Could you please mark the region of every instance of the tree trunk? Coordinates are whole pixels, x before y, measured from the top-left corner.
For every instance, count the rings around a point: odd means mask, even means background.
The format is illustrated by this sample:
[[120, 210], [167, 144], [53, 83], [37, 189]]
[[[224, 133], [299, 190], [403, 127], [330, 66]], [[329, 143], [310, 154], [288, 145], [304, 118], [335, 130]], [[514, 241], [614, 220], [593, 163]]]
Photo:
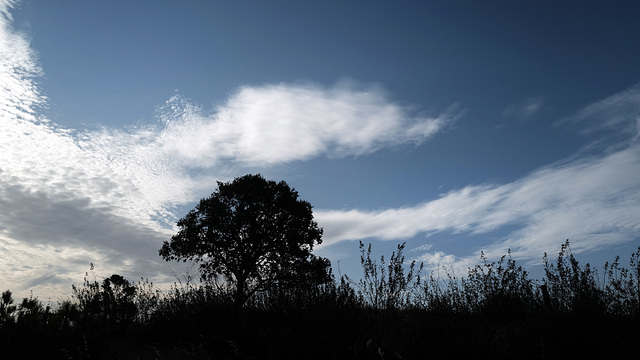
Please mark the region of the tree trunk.
[[236, 290], [234, 301], [234, 306], [238, 309], [242, 308], [243, 305], [246, 299], [245, 300], [245, 295], [246, 277], [244, 276], [237, 276], [236, 279], [237, 279]]

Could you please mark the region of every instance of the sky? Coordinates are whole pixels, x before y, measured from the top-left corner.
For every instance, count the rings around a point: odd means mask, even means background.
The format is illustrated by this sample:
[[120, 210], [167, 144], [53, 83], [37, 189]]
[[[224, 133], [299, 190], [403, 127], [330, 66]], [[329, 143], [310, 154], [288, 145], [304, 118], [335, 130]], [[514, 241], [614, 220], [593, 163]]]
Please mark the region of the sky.
[[100, 0], [90, 1], [0, 0], [0, 290], [52, 301], [69, 300], [72, 284], [81, 284], [92, 262], [97, 280], [116, 273], [134, 281], [144, 277], [162, 286], [195, 269], [161, 260], [157, 251], [177, 230], [175, 222], [216, 189], [216, 183], [249, 173], [260, 173], [268, 179], [284, 180], [314, 206], [314, 217], [325, 233], [314, 253], [331, 259], [334, 273], [360, 277], [358, 240], [372, 244], [376, 256], [389, 253], [406, 241], [405, 259], [424, 262], [428, 272], [446, 268], [459, 273], [479, 262], [481, 250], [493, 261], [508, 252], [535, 276], [542, 276], [541, 264], [545, 251], [553, 258], [566, 238], [580, 261], [600, 266], [618, 255], [627, 260], [640, 243], [640, 27], [637, 1], [520, 1], [256, 1]]

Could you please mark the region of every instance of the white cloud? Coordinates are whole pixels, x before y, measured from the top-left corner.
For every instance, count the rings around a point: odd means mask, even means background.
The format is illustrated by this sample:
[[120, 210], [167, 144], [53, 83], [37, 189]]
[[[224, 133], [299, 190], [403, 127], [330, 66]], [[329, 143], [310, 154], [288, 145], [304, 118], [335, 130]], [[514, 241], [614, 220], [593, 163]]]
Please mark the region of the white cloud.
[[260, 166], [305, 160], [321, 155], [340, 157], [365, 155], [384, 147], [407, 143], [422, 143], [453, 121], [460, 115], [455, 106], [444, 113], [435, 117], [413, 116], [409, 109], [393, 103], [385, 97], [383, 92], [374, 87], [362, 90], [343, 85], [326, 88], [310, 85], [275, 84], [256, 87], [242, 87], [210, 115], [206, 116], [201, 115], [201, 110], [188, 104], [183, 98], [175, 97], [168, 101], [162, 115], [165, 125], [160, 137], [162, 150], [190, 166], [211, 167], [224, 160], [230, 160], [243, 165]]
[[430, 250], [433, 246], [433, 244], [424, 244], [422, 245], [417, 247], [410, 250], [411, 252], [420, 251], [426, 251]]
[[427, 268], [439, 267], [443, 267], [447, 268], [456, 264], [456, 257], [451, 254], [446, 254], [440, 251], [432, 253], [426, 253], [415, 260], [415, 261], [424, 263]]

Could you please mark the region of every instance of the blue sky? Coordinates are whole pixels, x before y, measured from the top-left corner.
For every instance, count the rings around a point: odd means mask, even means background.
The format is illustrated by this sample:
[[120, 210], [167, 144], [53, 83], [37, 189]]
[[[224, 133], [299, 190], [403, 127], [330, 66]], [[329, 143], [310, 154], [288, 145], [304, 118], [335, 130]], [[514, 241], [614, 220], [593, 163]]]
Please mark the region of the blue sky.
[[633, 1], [575, 2], [451, 1], [340, 2], [278, 1], [9, 1], [0, 1], [0, 115], [0, 287], [25, 297], [31, 289], [37, 297], [65, 298], [93, 261], [99, 277], [117, 273], [132, 279], [147, 277], [158, 283], [173, 282], [172, 271], [185, 271], [177, 264], [165, 263], [156, 255], [161, 243], [175, 233], [174, 222], [215, 189], [216, 181], [258, 172], [271, 179], [286, 181], [314, 206], [315, 218], [325, 230], [324, 244], [316, 250], [353, 277], [359, 276], [358, 239], [373, 243], [377, 254], [388, 254], [397, 244], [407, 241], [407, 258], [424, 261], [428, 268], [446, 266], [460, 271], [477, 262], [481, 250], [494, 260], [511, 248], [515, 258], [536, 274], [544, 251], [554, 255], [567, 237], [580, 259], [599, 265], [619, 254], [625, 259], [638, 245], [640, 222], [640, 32], [637, 17], [640, 6]]

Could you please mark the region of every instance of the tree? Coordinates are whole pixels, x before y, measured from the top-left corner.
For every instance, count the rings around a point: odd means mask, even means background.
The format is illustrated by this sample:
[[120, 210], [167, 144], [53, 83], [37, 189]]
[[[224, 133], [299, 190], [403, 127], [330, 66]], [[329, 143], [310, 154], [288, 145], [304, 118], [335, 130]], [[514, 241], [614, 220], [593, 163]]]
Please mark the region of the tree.
[[12, 304], [14, 304], [14, 300], [12, 296], [12, 292], [9, 290], [5, 290], [2, 294], [0, 298], [0, 328], [7, 324], [13, 323], [15, 319], [13, 317], [16, 310], [16, 306]]
[[179, 232], [169, 241], [165, 241], [159, 253], [166, 261], [177, 260], [198, 262], [202, 279], [206, 281], [222, 276], [233, 286], [235, 305], [241, 307], [254, 292], [292, 286], [302, 282], [320, 284], [328, 279], [329, 261], [311, 254], [314, 245], [321, 243], [322, 230], [313, 219], [311, 204], [298, 198], [298, 193], [283, 181], [266, 180], [260, 175], [249, 174], [226, 183], [218, 182], [218, 188], [210, 197], [202, 199], [197, 206], [178, 222]]

